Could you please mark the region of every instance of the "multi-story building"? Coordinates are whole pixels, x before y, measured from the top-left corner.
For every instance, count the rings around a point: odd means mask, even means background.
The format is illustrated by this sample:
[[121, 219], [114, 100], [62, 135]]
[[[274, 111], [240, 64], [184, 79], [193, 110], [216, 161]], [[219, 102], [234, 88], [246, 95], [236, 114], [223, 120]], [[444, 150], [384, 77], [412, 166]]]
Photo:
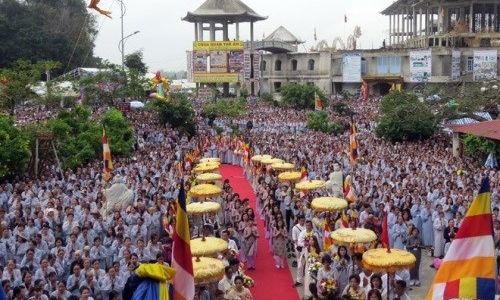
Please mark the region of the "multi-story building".
[[355, 48], [355, 36], [338, 49], [335, 45], [327, 45], [324, 41], [309, 52], [275, 51], [254, 45], [254, 49], [269, 50], [262, 55], [260, 89], [260, 93], [277, 92], [282, 85], [292, 82], [314, 83], [328, 94], [335, 94], [345, 90], [356, 93], [364, 81], [370, 85], [370, 94], [386, 94], [393, 84], [408, 90], [420, 91], [427, 83], [442, 83], [461, 80], [480, 81], [496, 78], [499, 69], [500, 31], [500, 2], [496, 0], [398, 0], [381, 12], [389, 19], [389, 35], [382, 48], [374, 50], [359, 50]]

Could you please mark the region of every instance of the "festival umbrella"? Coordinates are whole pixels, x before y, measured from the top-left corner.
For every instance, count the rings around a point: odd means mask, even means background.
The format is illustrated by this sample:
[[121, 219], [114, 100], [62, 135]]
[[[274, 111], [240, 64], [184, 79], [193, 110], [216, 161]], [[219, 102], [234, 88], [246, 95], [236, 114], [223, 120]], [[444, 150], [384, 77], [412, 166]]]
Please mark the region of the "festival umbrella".
[[192, 197], [200, 198], [204, 198], [209, 197], [220, 195], [222, 193], [222, 189], [219, 187], [213, 184], [201, 184], [193, 186], [190, 190], [189, 189], [188, 195]]
[[301, 190], [313, 190], [323, 188], [327, 185], [326, 184], [324, 181], [318, 180], [308, 180], [310, 181], [305, 181], [297, 183], [295, 186], [296, 189]]
[[276, 170], [291, 170], [295, 168], [295, 165], [291, 163], [282, 162], [278, 163], [273, 163], [270, 167]]
[[284, 161], [280, 159], [276, 158], [265, 158], [267, 159], [262, 159], [260, 162], [261, 164], [266, 165], [271, 165], [277, 163], [284, 163]]
[[218, 259], [206, 257], [195, 257], [197, 258], [192, 258], [194, 278], [196, 284], [209, 283], [216, 282], [223, 278], [225, 271], [225, 267], [222, 261]]
[[211, 172], [219, 169], [220, 163], [216, 162], [211, 162], [209, 163], [203, 163], [196, 165], [193, 171], [198, 173]]
[[208, 157], [210, 158], [202, 158], [198, 161], [201, 163], [210, 163], [215, 162], [220, 163], [220, 158], [212, 157]]
[[343, 243], [369, 243], [374, 241], [377, 239], [377, 235], [371, 230], [363, 228], [341, 228], [343, 229], [338, 229], [332, 232], [330, 236], [333, 240]]
[[343, 199], [332, 197], [319, 197], [314, 199], [313, 199], [311, 203], [311, 207], [315, 210], [322, 211], [338, 211], [343, 209], [347, 207], [348, 205], [347, 201]]
[[270, 159], [273, 157], [270, 155], [255, 155], [253, 156], [252, 156], [251, 160], [254, 162], [259, 162], [264, 159]]
[[218, 212], [221, 208], [220, 204], [216, 202], [210, 201], [207, 201], [203, 202], [197, 202], [188, 204], [186, 207], [188, 214], [203, 214], [207, 213]]
[[202, 182], [208, 182], [220, 180], [222, 179], [222, 175], [215, 173], [203, 173], [196, 176], [196, 180]]
[[278, 180], [281, 182], [295, 182], [301, 179], [301, 173], [296, 171], [291, 171], [287, 172], [283, 172], [279, 174], [278, 175]]
[[[369, 250], [363, 253], [362, 260], [363, 267], [374, 272], [394, 272], [405, 269], [410, 269], [415, 265], [416, 261], [416, 257], [411, 253], [407, 251], [398, 249], [392, 249], [378, 248]], [[387, 281], [387, 292], [388, 300], [390, 294], [389, 275]]]
[[228, 249], [228, 242], [222, 239], [214, 237], [201, 237], [203, 238], [198, 238], [190, 240], [190, 245], [192, 256], [210, 256], [224, 251]]
[[363, 255], [362, 262], [364, 267], [375, 272], [394, 272], [405, 269], [410, 269], [415, 265], [416, 261], [416, 257], [411, 253], [407, 251], [398, 249], [392, 249], [388, 250], [384, 248], [378, 248], [366, 251]]

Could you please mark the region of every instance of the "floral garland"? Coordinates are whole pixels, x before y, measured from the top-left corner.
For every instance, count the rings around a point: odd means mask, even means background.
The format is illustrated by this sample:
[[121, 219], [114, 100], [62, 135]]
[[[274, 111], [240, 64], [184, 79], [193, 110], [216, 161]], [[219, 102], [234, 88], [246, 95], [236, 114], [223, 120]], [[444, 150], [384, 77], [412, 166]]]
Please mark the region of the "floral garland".
[[317, 275], [319, 270], [322, 266], [321, 262], [319, 260], [319, 255], [315, 253], [309, 253], [308, 260], [308, 274], [315, 278]]
[[309, 245], [309, 241], [313, 236], [313, 232], [306, 232], [304, 235], [304, 247], [308, 247]]
[[338, 289], [339, 285], [337, 281], [332, 278], [324, 278], [320, 283], [319, 288], [320, 286], [320, 292], [323, 294], [328, 294], [334, 292]]
[[251, 288], [255, 285], [255, 281], [251, 277], [244, 274], [245, 267], [243, 262], [240, 262], [239, 271], [240, 276], [243, 278], [243, 285], [247, 288]]

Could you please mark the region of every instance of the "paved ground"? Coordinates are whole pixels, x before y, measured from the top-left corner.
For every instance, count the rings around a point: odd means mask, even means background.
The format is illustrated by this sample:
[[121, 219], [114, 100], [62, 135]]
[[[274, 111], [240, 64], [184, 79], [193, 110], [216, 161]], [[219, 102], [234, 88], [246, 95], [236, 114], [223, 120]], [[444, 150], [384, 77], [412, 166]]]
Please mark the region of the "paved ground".
[[[428, 255], [425, 250], [422, 254], [422, 259], [420, 271], [421, 273], [421, 287], [412, 287], [412, 291], [409, 291], [409, 295], [412, 300], [420, 300], [424, 299], [432, 282], [436, 272], [436, 270], [430, 267], [434, 259]], [[288, 264], [290, 268], [293, 278], [296, 278], [296, 268], [292, 268], [291, 265], [294, 259], [289, 259]], [[299, 286], [297, 290], [302, 300], [304, 286]]]

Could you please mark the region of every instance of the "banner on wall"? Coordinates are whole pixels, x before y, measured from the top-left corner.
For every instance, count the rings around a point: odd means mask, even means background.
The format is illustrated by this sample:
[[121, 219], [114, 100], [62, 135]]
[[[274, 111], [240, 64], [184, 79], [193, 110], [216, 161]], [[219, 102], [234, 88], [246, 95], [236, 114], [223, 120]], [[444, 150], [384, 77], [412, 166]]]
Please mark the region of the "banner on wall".
[[189, 82], [193, 82], [193, 51], [186, 51], [187, 63], [187, 81]]
[[410, 82], [428, 82], [431, 80], [432, 70], [432, 55], [430, 50], [424, 50], [422, 51], [411, 51], [409, 57], [409, 61], [410, 65], [409, 69], [410, 75]]
[[454, 81], [458, 81], [460, 80], [461, 66], [461, 51], [453, 50], [452, 53], [451, 72], [451, 80]]
[[352, 82], [357, 83], [362, 82], [361, 71], [361, 61], [362, 61], [360, 53], [347, 53], [343, 54], [342, 63], [342, 74], [343, 82], [347, 83]]
[[478, 50], [474, 52], [473, 65], [473, 76], [475, 81], [482, 81], [494, 79], [497, 77], [497, 50]]

